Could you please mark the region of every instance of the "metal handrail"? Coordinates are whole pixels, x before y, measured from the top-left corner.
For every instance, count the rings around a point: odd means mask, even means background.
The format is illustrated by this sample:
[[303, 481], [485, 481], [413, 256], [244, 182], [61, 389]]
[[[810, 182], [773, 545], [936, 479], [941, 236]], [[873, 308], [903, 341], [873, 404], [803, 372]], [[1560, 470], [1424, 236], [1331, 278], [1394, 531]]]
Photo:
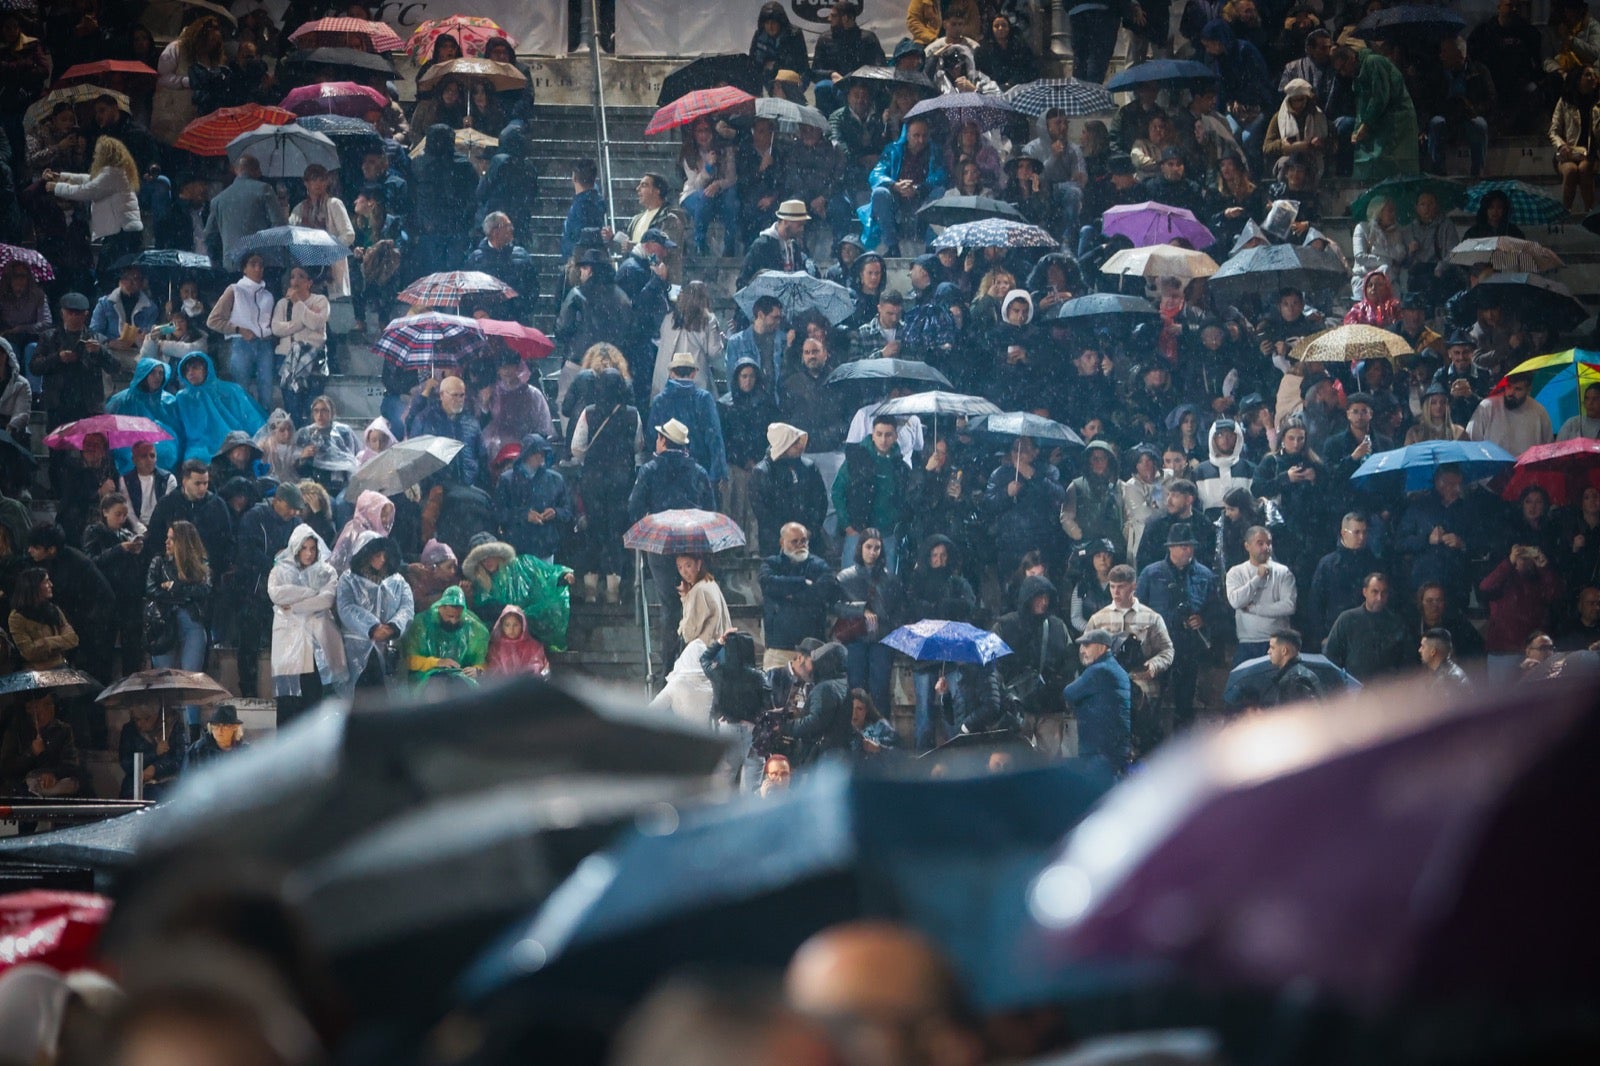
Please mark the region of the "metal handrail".
[[635, 600], [636, 618], [640, 625], [643, 638], [643, 658], [645, 669], [644, 682], [648, 696], [654, 696], [653, 683], [655, 679], [652, 651], [653, 647], [650, 612], [647, 591], [648, 574], [643, 551], [636, 550]]
[[616, 232], [617, 220], [614, 203], [615, 199], [612, 183], [612, 173], [608, 124], [606, 115], [602, 69], [600, 59], [598, 0], [590, 0], [589, 9], [588, 44], [591, 56], [595, 112], [597, 124], [600, 174], [607, 216], [612, 231]]

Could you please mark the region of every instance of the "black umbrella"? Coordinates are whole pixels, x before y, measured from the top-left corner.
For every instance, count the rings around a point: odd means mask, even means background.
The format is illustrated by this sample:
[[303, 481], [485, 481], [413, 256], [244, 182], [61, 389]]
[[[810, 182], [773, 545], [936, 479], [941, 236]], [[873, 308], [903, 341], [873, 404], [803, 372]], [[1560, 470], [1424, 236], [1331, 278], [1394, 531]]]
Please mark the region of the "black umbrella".
[[149, 249], [139, 253], [122, 256], [113, 265], [114, 271], [130, 266], [137, 267], [156, 282], [165, 281], [168, 289], [168, 302], [172, 300], [172, 291], [174, 286], [189, 278], [199, 279], [203, 275], [221, 275], [225, 271], [213, 264], [208, 255], [173, 249]]
[[915, 89], [923, 99], [939, 95], [939, 90], [932, 80], [919, 72], [904, 72], [891, 67], [879, 66], [862, 66], [853, 71], [838, 83], [841, 90], [847, 90], [853, 84], [864, 84], [871, 88], [887, 93], [898, 87], [905, 86]]
[[1451, 297], [1447, 307], [1451, 318], [1466, 321], [1474, 319], [1481, 307], [1497, 306], [1514, 314], [1524, 327], [1541, 325], [1556, 331], [1569, 330], [1589, 315], [1565, 285], [1534, 274], [1522, 273], [1495, 273], [1485, 278], [1478, 284]]
[[8, 695], [47, 692], [60, 696], [75, 695], [90, 692], [99, 692], [103, 686], [92, 676], [81, 670], [69, 667], [61, 667], [45, 670], [25, 670], [0, 676], [0, 696]]
[[0, 860], [25, 859], [31, 861], [86, 867], [94, 870], [103, 879], [132, 864], [144, 829], [151, 823], [152, 808], [85, 824], [67, 827], [32, 835], [0, 839]]
[[1437, 40], [1458, 35], [1465, 29], [1465, 20], [1459, 15], [1445, 7], [1418, 5], [1402, 5], [1377, 11], [1364, 17], [1356, 26], [1356, 36], [1365, 41], [1416, 40], [1427, 38]]
[[731, 85], [755, 96], [763, 94], [763, 81], [761, 67], [748, 54], [720, 54], [700, 57], [665, 77], [655, 107], [661, 108], [695, 91]]
[[4, 479], [1, 483], [9, 485], [22, 485], [28, 481], [37, 465], [36, 460], [29, 449], [14, 438], [9, 431], [0, 429], [0, 478]]
[[965, 196], [949, 193], [923, 206], [916, 213], [928, 225], [947, 226], [993, 218], [1005, 218], [1023, 222], [1022, 215], [1013, 204], [983, 196]]
[[1349, 270], [1338, 254], [1330, 250], [1280, 244], [1252, 247], [1229, 258], [1207, 282], [1209, 288], [1236, 298], [1245, 292], [1255, 292], [1267, 296], [1287, 287], [1314, 292], [1334, 290], [1348, 284]]
[[321, 67], [343, 72], [376, 73], [392, 78], [396, 72], [392, 63], [384, 57], [356, 49], [327, 47], [292, 51], [282, 61], [285, 66], [291, 68], [304, 68]]
[[1157, 309], [1149, 300], [1142, 297], [1109, 293], [1087, 295], [1067, 300], [1058, 306], [1053, 317], [1083, 327], [1094, 328], [1111, 324], [1115, 321], [1135, 323], [1157, 316]]
[[833, 385], [845, 382], [873, 382], [890, 389], [898, 384], [913, 385], [933, 384], [947, 389], [953, 387], [947, 378], [935, 368], [919, 361], [889, 358], [869, 358], [846, 363], [834, 369], [824, 384]]
[[362, 119], [343, 115], [311, 115], [298, 118], [295, 123], [303, 129], [321, 134], [331, 139], [342, 152], [353, 149], [363, 149], [369, 146], [382, 147], [382, 138], [375, 126]]

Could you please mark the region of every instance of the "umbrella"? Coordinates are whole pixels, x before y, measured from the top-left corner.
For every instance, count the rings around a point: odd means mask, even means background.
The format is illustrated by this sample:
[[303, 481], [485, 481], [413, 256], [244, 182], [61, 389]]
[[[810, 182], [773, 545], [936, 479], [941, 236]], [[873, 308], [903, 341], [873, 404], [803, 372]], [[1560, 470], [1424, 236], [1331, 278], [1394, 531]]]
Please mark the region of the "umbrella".
[[1461, 316], [1470, 321], [1482, 306], [1498, 306], [1514, 314], [1524, 326], [1541, 324], [1554, 331], [1569, 330], [1589, 315], [1566, 285], [1531, 273], [1497, 273], [1484, 278], [1477, 284], [1451, 298], [1449, 308], [1452, 316]]
[[624, 535], [624, 547], [662, 555], [707, 555], [742, 546], [747, 542], [740, 526], [724, 514], [691, 508], [669, 510], [647, 515], [632, 526]]
[[67, 667], [45, 670], [26, 670], [0, 676], [0, 696], [36, 692], [51, 692], [61, 696], [66, 696], [99, 691], [102, 686], [95, 678], [81, 670]]
[[355, 72], [359, 74], [378, 74], [391, 79], [396, 73], [394, 66], [387, 58], [357, 49], [322, 47], [292, 51], [281, 61], [285, 67], [323, 67], [338, 72]]
[[1188, 60], [1152, 59], [1125, 68], [1105, 82], [1105, 89], [1114, 92], [1131, 90], [1139, 85], [1146, 84], [1176, 85], [1180, 87], [1197, 87], [1211, 85], [1219, 81], [1217, 72], [1203, 63]]
[[54, 280], [55, 274], [53, 267], [41, 254], [32, 249], [6, 244], [0, 244], [0, 274], [4, 273], [13, 262], [20, 262], [27, 266], [35, 282], [42, 284]]
[[284, 268], [298, 265], [304, 267], [325, 267], [351, 255], [351, 249], [324, 230], [298, 226], [281, 226], [259, 231], [243, 238], [227, 253], [230, 267], [237, 267], [248, 254], [261, 254], [269, 267]]
[[[1029, 906], [1043, 927], [1044, 949], [1061, 968], [1103, 957], [1174, 963], [1210, 990], [1245, 985], [1277, 990], [1301, 986], [1387, 1018], [1420, 1003], [1453, 1003], [1455, 1023], [1490, 1004], [1531, 1003], [1568, 1018], [1557, 1003], [1592, 1004], [1597, 980], [1590, 949], [1600, 935], [1592, 902], [1600, 886], [1593, 864], [1573, 863], [1568, 850], [1597, 816], [1592, 770], [1600, 728], [1591, 680], [1457, 689], [1423, 685], [1371, 689], [1328, 705], [1289, 708], [1242, 719], [1213, 732], [1195, 732], [1164, 747], [1068, 836], [1061, 855], [1032, 885]], [[1484, 1061], [1537, 1059], [1530, 1054], [1486, 1054]]]
[[225, 4], [213, 2], [209, 0], [156, 0], [148, 6], [147, 15], [151, 14], [163, 7], [180, 8], [190, 8], [210, 13], [223, 20], [231, 26], [237, 25], [237, 17], [233, 15]]
[[1071, 322], [1091, 329], [1108, 326], [1114, 323], [1142, 320], [1156, 317], [1158, 312], [1155, 306], [1148, 300], [1142, 297], [1118, 294], [1097, 293], [1074, 298], [1059, 304], [1053, 318]]
[[456, 40], [465, 56], [482, 56], [489, 40], [498, 37], [503, 38], [515, 48], [517, 41], [492, 19], [476, 16], [454, 15], [442, 18], [426, 20], [417, 25], [406, 42], [405, 49], [415, 63], [421, 64], [432, 56], [435, 43], [440, 36], [451, 36]]
[[984, 1006], [1041, 1001], [1007, 956], [1011, 931], [1025, 923], [1023, 888], [1055, 840], [1089, 810], [1110, 784], [1109, 776], [1065, 763], [999, 774], [954, 774], [938, 780], [893, 778], [829, 763], [774, 797], [686, 808], [665, 828], [645, 823], [576, 872], [528, 922], [519, 923], [465, 976], [464, 996], [519, 1028], [539, 1013], [570, 1020], [570, 998], [619, 1011], [669, 972], [689, 965], [779, 970], [804, 940], [829, 925], [856, 918], [879, 917], [900, 920], [930, 936], [953, 961], [964, 985]]
[[387, 97], [373, 88], [347, 81], [318, 82], [291, 90], [281, 101], [281, 106], [299, 115], [334, 114], [357, 118], [374, 111], [383, 111], [388, 105]]
[[159, 442], [173, 439], [172, 434], [164, 427], [152, 420], [138, 416], [102, 414], [70, 422], [55, 429], [44, 439], [47, 447], [58, 450], [74, 449], [81, 450], [86, 437], [92, 434], [102, 435], [111, 449], [129, 448], [140, 442]]
[[448, 466], [463, 446], [462, 442], [444, 437], [426, 435], [408, 438], [368, 459], [350, 478], [349, 486], [354, 486], [357, 497], [361, 491], [372, 490], [386, 496], [398, 495]]
[[35, 127], [47, 120], [58, 104], [67, 103], [75, 106], [92, 104], [98, 97], [109, 96], [125, 114], [131, 111], [129, 100], [125, 94], [91, 84], [80, 84], [56, 89], [29, 107], [24, 113], [24, 125], [29, 128]]
[[150, 812], [148, 808], [102, 820], [23, 837], [0, 838], [0, 863], [16, 860], [89, 868], [101, 873], [113, 873], [131, 863]]
[[1010, 412], [978, 418], [972, 425], [973, 431], [1003, 438], [1016, 438], [1025, 436], [1042, 445], [1068, 445], [1082, 447], [1084, 443], [1081, 437], [1072, 429], [1055, 421], [1027, 412]]
[[474, 322], [485, 336], [497, 338], [527, 361], [546, 358], [554, 352], [554, 343], [542, 330], [516, 322], [485, 318], [473, 318]]
[[1534, 241], [1505, 237], [1489, 237], [1461, 241], [1451, 250], [1445, 262], [1466, 266], [1489, 263], [1496, 271], [1534, 273], [1561, 268], [1566, 264], [1555, 252]]
[[437, 366], [456, 368], [463, 366], [468, 355], [477, 350], [482, 344], [483, 334], [471, 318], [435, 312], [402, 316], [390, 322], [370, 348], [392, 366], [403, 369], [431, 369]]
[[[316, 47], [324, 43], [336, 47], [342, 46], [352, 37], [360, 37], [372, 53], [401, 51], [406, 45], [385, 23], [348, 17], [326, 17], [302, 24], [289, 35], [289, 40], [303, 47]], [[334, 40], [323, 41], [324, 36]]]
[[57, 80], [58, 87], [82, 80], [91, 80], [104, 77], [119, 78], [158, 78], [158, 71], [141, 62], [117, 60], [103, 60], [101, 61], [78, 64], [67, 69]]
[[[0, 973], [20, 965], [41, 965], [63, 974], [94, 965], [99, 936], [110, 915], [111, 901], [106, 897], [89, 893], [35, 889], [0, 896]], [[36, 1029], [42, 1025], [42, 1018], [33, 1022]]]
[[1511, 180], [1479, 182], [1468, 188], [1465, 207], [1472, 212], [1478, 211], [1485, 196], [1492, 191], [1504, 192], [1510, 200], [1509, 221], [1521, 225], [1540, 225], [1558, 221], [1566, 216], [1566, 210], [1558, 201], [1519, 181]]
[[1219, 268], [1211, 257], [1202, 252], [1170, 245], [1156, 245], [1143, 248], [1122, 249], [1111, 256], [1101, 268], [1101, 273], [1155, 277], [1174, 277], [1186, 280], [1214, 275]]
[[266, 125], [239, 135], [227, 145], [227, 155], [233, 163], [247, 154], [260, 163], [262, 176], [272, 178], [302, 177], [306, 168], [314, 164], [333, 171], [339, 168], [338, 153], [332, 141], [323, 135], [306, 130], [295, 124], [282, 125]]
[[447, 77], [486, 81], [493, 91], [503, 91], [520, 89], [528, 86], [528, 78], [521, 70], [511, 64], [479, 58], [460, 58], [430, 65], [418, 78], [417, 86], [419, 90], [430, 91]]
[[945, 226], [996, 218], [1022, 221], [1022, 216], [1015, 206], [1004, 201], [981, 196], [964, 196], [948, 192], [943, 196], [926, 204], [917, 211], [918, 216], [928, 225]]
[[1516, 459], [1498, 445], [1487, 441], [1463, 440], [1424, 441], [1368, 456], [1351, 476], [1351, 483], [1381, 478], [1361, 487], [1376, 491], [1390, 487], [1400, 478], [1384, 476], [1403, 474], [1405, 492], [1423, 491], [1431, 488], [1438, 467], [1448, 464], [1460, 467], [1464, 480], [1469, 482], [1488, 478], [1513, 465]]
[[646, 135], [656, 134], [689, 125], [701, 118], [740, 108], [753, 109], [754, 98], [751, 94], [733, 86], [692, 91], [658, 109], [645, 130]]
[[1517, 365], [1491, 389], [1490, 395], [1496, 395], [1504, 391], [1511, 375], [1532, 374], [1531, 395], [1548, 411], [1554, 426], [1558, 427], [1579, 412], [1579, 400], [1582, 393], [1589, 385], [1600, 381], [1600, 351], [1570, 349], [1563, 352], [1535, 357]]
[[1026, 222], [999, 218], [988, 218], [949, 226], [930, 243], [929, 247], [935, 249], [946, 248], [969, 249], [992, 248], [1059, 248], [1061, 243], [1046, 230]]
[[[499, 142], [497, 138], [481, 131], [471, 128], [464, 128], [453, 131], [453, 147], [469, 156], [474, 149], [492, 148], [498, 146]], [[425, 138], [413, 146], [409, 156], [414, 159], [420, 158], [426, 150], [427, 142]]]
[[1359, 221], [1367, 217], [1370, 204], [1374, 198], [1384, 197], [1395, 202], [1400, 222], [1408, 222], [1413, 219], [1416, 201], [1424, 193], [1432, 193], [1437, 201], [1442, 215], [1463, 206], [1467, 197], [1467, 189], [1460, 184], [1443, 178], [1422, 175], [1390, 178], [1375, 184], [1350, 204], [1349, 215]]
[[382, 138], [376, 127], [363, 119], [340, 115], [314, 114], [301, 116], [296, 123], [301, 129], [315, 132], [327, 137], [342, 149], [352, 149], [376, 142], [381, 148]]
[[886, 93], [901, 87], [909, 87], [925, 98], [939, 95], [939, 89], [926, 75], [916, 71], [909, 72], [901, 71], [889, 66], [868, 65], [857, 68], [837, 84], [841, 91], [847, 91], [853, 84], [861, 84]]
[[1215, 244], [1215, 238], [1209, 229], [1200, 222], [1191, 211], [1151, 201], [1141, 203], [1115, 206], [1107, 209], [1102, 216], [1102, 230], [1108, 236], [1126, 236], [1137, 247], [1165, 244], [1181, 237], [1194, 247], [1203, 249]]
[[1208, 281], [1208, 287], [1217, 292], [1232, 295], [1250, 292], [1273, 294], [1286, 287], [1312, 292], [1342, 289], [1348, 284], [1349, 270], [1334, 250], [1279, 244], [1253, 247], [1230, 257]]
[[932, 390], [890, 399], [885, 401], [876, 408], [875, 414], [898, 417], [917, 416], [960, 416], [975, 417], [983, 415], [997, 415], [1005, 413], [998, 406], [984, 398], [937, 390]]
[[756, 100], [753, 117], [771, 119], [781, 133], [795, 133], [801, 125], [808, 125], [824, 131], [829, 129], [829, 120], [817, 109], [799, 104], [780, 97], [761, 97]]
[[1351, 324], [1327, 329], [1304, 338], [1289, 352], [1289, 358], [1296, 361], [1342, 363], [1349, 363], [1376, 358], [1395, 360], [1415, 353], [1410, 345], [1398, 334], [1377, 327], [1361, 324]]
[[16, 440], [7, 430], [0, 429], [0, 467], [8, 478], [16, 479], [19, 474], [25, 479], [37, 465], [30, 449]]
[[169, 704], [206, 704], [230, 698], [232, 693], [206, 674], [167, 668], [155, 668], [132, 673], [105, 689], [96, 697], [96, 701], [109, 708], [130, 708], [157, 704], [164, 710]]
[[186, 126], [173, 146], [199, 156], [225, 156], [232, 141], [242, 134], [270, 125], [286, 125], [294, 122], [296, 115], [282, 108], [266, 107], [254, 103], [236, 107], [222, 108], [195, 119]]
[[937, 369], [921, 361], [890, 358], [867, 358], [846, 363], [833, 369], [824, 384], [831, 385], [847, 382], [878, 382], [885, 390], [901, 385], [931, 384], [953, 389], [952, 383]]
[[987, 664], [1012, 653], [1010, 647], [997, 635], [962, 622], [927, 619], [897, 628], [883, 639], [884, 644], [919, 661]]
[[1590, 487], [1600, 488], [1600, 441], [1585, 436], [1530, 447], [1518, 457], [1512, 475], [1501, 494], [1504, 499], [1516, 502], [1527, 487], [1538, 486], [1545, 491], [1553, 506], [1560, 507], [1579, 503], [1585, 490]]
[[159, 274], [165, 272], [195, 272], [216, 270], [209, 256], [199, 253], [174, 249], [151, 248], [138, 253], [119, 258], [113, 266], [117, 271], [127, 267], [136, 267], [147, 274]]
[[1356, 35], [1363, 41], [1423, 40], [1428, 39], [1435, 41], [1461, 34], [1467, 25], [1461, 16], [1443, 7], [1406, 4], [1377, 11], [1365, 16], [1356, 26]]
[[[1268, 688], [1280, 670], [1267, 655], [1245, 660], [1229, 672], [1222, 698], [1225, 706], [1233, 710], [1260, 705]], [[1361, 683], [1343, 669], [1321, 654], [1303, 653], [1298, 658], [1317, 678], [1326, 696], [1331, 696], [1343, 691], [1361, 689]]]
[[845, 286], [800, 272], [764, 271], [734, 294], [735, 303], [747, 317], [752, 317], [755, 301], [764, 296], [773, 296], [782, 304], [785, 316], [792, 319], [807, 311], [816, 310], [836, 326], [855, 314], [854, 294]]
[[401, 302], [413, 306], [456, 309], [464, 297], [474, 295], [514, 299], [518, 295], [516, 291], [492, 275], [476, 271], [449, 271], [428, 275], [413, 282], [396, 298]]
[[957, 129], [969, 123], [974, 123], [984, 130], [996, 129], [1019, 110], [1000, 97], [972, 92], [953, 92], [920, 101], [906, 113], [905, 119], [917, 117], [929, 118], [937, 116], [947, 121], [951, 129]]
[[763, 78], [760, 66], [747, 53], [702, 56], [664, 78], [657, 100], [657, 107], [664, 107], [692, 92], [730, 86], [740, 89], [753, 96], [759, 96], [763, 91]]
[[1060, 79], [1043, 79], [1015, 86], [1005, 93], [1005, 98], [1015, 110], [1034, 117], [1040, 117], [1053, 108], [1061, 108], [1070, 118], [1115, 111], [1115, 104], [1105, 86], [1073, 78]]

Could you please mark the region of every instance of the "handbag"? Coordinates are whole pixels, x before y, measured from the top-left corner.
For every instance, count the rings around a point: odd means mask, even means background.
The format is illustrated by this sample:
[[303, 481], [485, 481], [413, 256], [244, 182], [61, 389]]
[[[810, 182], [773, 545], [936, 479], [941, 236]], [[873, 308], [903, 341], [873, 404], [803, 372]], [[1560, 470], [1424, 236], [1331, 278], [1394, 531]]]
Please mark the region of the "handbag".
[[1002, 686], [1008, 711], [1019, 716], [1030, 712], [1032, 707], [1046, 687], [1046, 682], [1043, 676], [1044, 655], [1049, 631], [1048, 619], [1042, 623], [1044, 631], [1040, 639], [1039, 659], [1034, 669], [1020, 675]]
[[178, 636], [177, 627], [174, 620], [165, 613], [157, 602], [152, 600], [145, 602], [143, 610], [143, 624], [146, 650], [153, 655], [165, 654], [176, 647]]

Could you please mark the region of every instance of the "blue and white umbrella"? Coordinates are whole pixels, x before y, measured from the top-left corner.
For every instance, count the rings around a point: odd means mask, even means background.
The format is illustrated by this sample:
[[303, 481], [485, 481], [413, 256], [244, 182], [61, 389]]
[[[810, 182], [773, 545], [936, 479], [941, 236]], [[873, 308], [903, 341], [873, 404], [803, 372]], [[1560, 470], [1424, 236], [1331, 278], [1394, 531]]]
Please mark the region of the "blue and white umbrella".
[[996, 634], [962, 622], [928, 619], [900, 627], [884, 638], [883, 643], [920, 661], [986, 664], [1012, 653], [1012, 649]]
[[1363, 488], [1381, 491], [1403, 476], [1405, 492], [1422, 491], [1431, 488], [1437, 467], [1448, 465], [1459, 467], [1465, 481], [1470, 482], [1490, 477], [1514, 465], [1515, 458], [1493, 442], [1431, 440], [1369, 455], [1351, 476], [1351, 482], [1365, 482]]
[[943, 94], [917, 103], [906, 114], [906, 118], [940, 116], [947, 121], [953, 130], [970, 122], [976, 123], [983, 130], [996, 129], [1019, 110], [1002, 97], [989, 94], [958, 92]]
[[291, 123], [284, 125], [264, 125], [235, 137], [227, 146], [227, 154], [231, 163], [237, 163], [242, 156], [251, 156], [259, 162], [262, 176], [273, 178], [300, 178], [311, 164], [318, 164], [329, 170], [337, 170], [339, 166], [338, 153], [333, 141], [326, 136]]
[[1115, 111], [1115, 104], [1110, 94], [1104, 86], [1074, 78], [1060, 79], [1043, 79], [1015, 86], [1004, 94], [1004, 98], [1018, 111], [1034, 117], [1040, 117], [1053, 108], [1059, 108], [1070, 117], [1078, 117]]
[[968, 249], [991, 248], [1019, 248], [1028, 247], [1057, 248], [1061, 243], [1047, 231], [1029, 223], [996, 218], [990, 218], [949, 226], [929, 246], [935, 249], [945, 248]]
[[779, 300], [786, 318], [793, 319], [806, 311], [815, 310], [821, 313], [835, 326], [854, 315], [856, 308], [853, 294], [844, 286], [800, 272], [768, 271], [760, 274], [734, 295], [735, 302], [747, 318], [754, 318], [754, 303], [762, 296], [771, 296]]
[[244, 238], [228, 251], [227, 264], [230, 268], [237, 268], [249, 254], [260, 254], [269, 268], [286, 268], [294, 266], [311, 267], [325, 267], [350, 256], [351, 250], [325, 231], [306, 227], [282, 226], [260, 231]]

